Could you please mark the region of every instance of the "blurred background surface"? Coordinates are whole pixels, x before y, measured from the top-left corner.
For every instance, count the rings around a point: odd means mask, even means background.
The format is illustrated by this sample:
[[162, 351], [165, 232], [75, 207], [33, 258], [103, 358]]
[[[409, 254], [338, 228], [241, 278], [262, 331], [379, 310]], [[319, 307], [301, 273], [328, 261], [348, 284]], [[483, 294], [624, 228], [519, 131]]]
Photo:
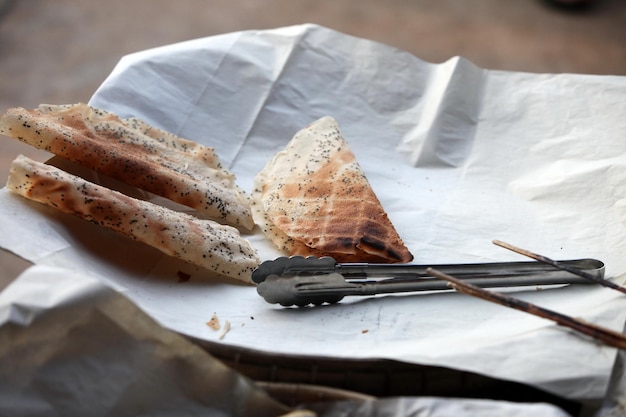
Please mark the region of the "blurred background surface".
[[[195, 38], [248, 29], [263, 29], [305, 23], [315, 23], [352, 35], [377, 41], [408, 51], [427, 62], [440, 63], [454, 56], [462, 56], [486, 69], [550, 73], [582, 73], [602, 75], [626, 75], [626, 0], [595, 0], [587, 7], [568, 9], [540, 0], [319, 0], [132, 0], [109, 0], [105, 2], [74, 0], [0, 0], [0, 113], [11, 107], [35, 107], [41, 103], [53, 104], [86, 102], [122, 56], [136, 51]], [[20, 153], [44, 162], [50, 155], [0, 135], [0, 185], [6, 182], [10, 162]], [[28, 264], [0, 250], [0, 285], [15, 276]]]

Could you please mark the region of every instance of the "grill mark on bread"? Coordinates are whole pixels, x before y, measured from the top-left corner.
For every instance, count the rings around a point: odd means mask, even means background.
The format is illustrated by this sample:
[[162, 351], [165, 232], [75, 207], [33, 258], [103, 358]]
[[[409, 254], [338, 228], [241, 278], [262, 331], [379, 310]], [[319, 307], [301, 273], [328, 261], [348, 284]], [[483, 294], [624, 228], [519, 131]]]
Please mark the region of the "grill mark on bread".
[[235, 176], [225, 169], [214, 150], [155, 128], [136, 118], [122, 119], [111, 113], [82, 104], [61, 106], [41, 106], [33, 111], [20, 108], [9, 109], [0, 119], [0, 132], [24, 142], [137, 187], [193, 208], [210, 217], [235, 226], [251, 230], [254, 225], [251, 215], [248, 198], [235, 181]]
[[256, 177], [252, 201], [254, 219], [269, 238], [282, 250], [293, 255], [331, 255], [339, 261], [396, 262], [410, 262], [412, 256], [398, 235], [333, 119], [326, 116], [297, 133], [284, 150], [278, 153]]
[[18, 156], [12, 163], [7, 188], [12, 191], [27, 198], [56, 208], [61, 211], [78, 217], [158, 249], [164, 253], [202, 267], [222, 275], [250, 283], [252, 270], [258, 266], [259, 260], [255, 250], [239, 233], [234, 227], [223, 225], [213, 221], [200, 219], [185, 213], [177, 212], [149, 202], [136, 199], [87, 181], [51, 166], [33, 161], [23, 156]]

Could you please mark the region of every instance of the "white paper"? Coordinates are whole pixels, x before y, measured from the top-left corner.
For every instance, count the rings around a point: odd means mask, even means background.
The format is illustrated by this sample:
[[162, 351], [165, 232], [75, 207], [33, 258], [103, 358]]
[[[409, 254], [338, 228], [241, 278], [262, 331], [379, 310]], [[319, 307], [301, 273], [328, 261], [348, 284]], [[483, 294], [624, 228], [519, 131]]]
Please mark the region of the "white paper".
[[[125, 56], [89, 103], [125, 116], [135, 116], [178, 135], [215, 147], [222, 160], [237, 174], [239, 185], [250, 192], [254, 175], [305, 125], [324, 115], [334, 116], [392, 221], [420, 264], [521, 260], [525, 259], [491, 244], [492, 239], [500, 239], [558, 259], [593, 257], [605, 261], [608, 276], [621, 280], [626, 276], [626, 166], [625, 77], [515, 73], [484, 70], [459, 57], [440, 64], [430, 64], [402, 51], [310, 24], [267, 31], [248, 31], [195, 40]], [[339, 305], [289, 310], [265, 303], [251, 287], [235, 285], [83, 222], [23, 200], [4, 189], [0, 191], [1, 246], [33, 262], [85, 270], [123, 288], [128, 296], [166, 327], [182, 333], [231, 346], [242, 346], [270, 353], [353, 358], [383, 358], [473, 371], [504, 379], [524, 382], [576, 400], [596, 400], [603, 397], [616, 351], [561, 328], [547, 321], [455, 293], [344, 299]], [[621, 331], [626, 315], [626, 302], [617, 292], [591, 285], [538, 291], [528, 290], [514, 294], [539, 305]], [[265, 260], [281, 255], [259, 232], [247, 236]], [[221, 341], [205, 324], [215, 312], [231, 324], [231, 330]], [[178, 270], [191, 274], [191, 281], [179, 284], [175, 276]]]
[[[379, 400], [362, 395], [347, 400], [349, 392], [335, 391], [335, 402], [319, 401], [298, 405], [297, 411], [280, 403], [252, 381], [230, 369], [185, 338], [161, 327], [125, 298], [97, 278], [64, 268], [36, 265], [27, 269], [0, 294], [0, 414], [14, 417], [55, 416], [178, 416], [185, 415], [236, 416], [299, 416], [303, 417], [364, 416], [418, 416], [426, 412], [431, 416], [467, 415], [484, 417], [505, 415], [510, 416], [567, 417], [563, 411], [549, 404], [443, 398], [388, 398]], [[324, 398], [330, 391], [319, 390], [319, 399]], [[290, 385], [295, 394], [303, 386]], [[312, 401], [314, 394], [300, 396]], [[306, 386], [313, 393], [316, 386]]]
[[37, 265], [28, 269], [0, 294], [0, 414], [14, 417], [57, 416], [161, 416], [204, 415], [229, 417], [254, 415], [272, 417], [287, 414], [289, 408], [273, 399], [250, 380], [230, 369], [185, 338], [161, 327], [125, 298], [105, 285], [101, 280], [83, 273], [62, 268]]
[[[465, 399], [447, 399], [423, 397], [417, 398], [385, 398], [368, 401], [357, 401], [333, 403], [323, 409], [323, 417], [375, 417], [379, 416], [400, 417], [417, 417], [424, 416], [435, 417], [439, 416], [444, 417], [448, 416], [463, 417], [524, 417], [528, 416], [545, 417], [570, 417], [567, 413], [551, 405], [539, 403], [535, 404], [512, 403], [508, 402]], [[311, 407], [314, 411], [318, 411], [316, 407]]]

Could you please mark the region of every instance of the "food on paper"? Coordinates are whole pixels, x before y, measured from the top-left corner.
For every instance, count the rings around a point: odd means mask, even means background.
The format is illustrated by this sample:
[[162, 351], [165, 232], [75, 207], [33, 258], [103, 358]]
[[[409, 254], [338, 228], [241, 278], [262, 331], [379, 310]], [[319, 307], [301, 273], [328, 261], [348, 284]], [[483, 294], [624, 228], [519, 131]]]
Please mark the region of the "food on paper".
[[109, 112], [80, 103], [71, 105], [42, 105], [33, 110], [18, 108], [9, 109], [0, 119], [0, 133], [47, 151], [111, 177], [181, 204], [191, 207], [206, 216], [235, 227], [251, 230], [254, 226], [248, 198], [235, 182], [235, 176], [223, 167], [214, 149], [204, 146], [153, 127], [138, 119], [122, 119]]
[[169, 209], [143, 200], [139, 200], [90, 182], [49, 165], [37, 162], [20, 155], [13, 161], [7, 184], [8, 189], [20, 195], [89, 221], [156, 248], [164, 253], [207, 269], [224, 276], [250, 283], [252, 271], [257, 267], [260, 261], [254, 248], [240, 234], [236, 228]]
[[219, 318], [216, 313], [214, 313], [210, 320], [206, 323], [208, 325], [207, 326], [216, 331], [220, 329], [221, 325], [220, 324]]
[[218, 340], [222, 340], [225, 336], [231, 329], [231, 325], [229, 321], [227, 320], [226, 320], [222, 329], [222, 330], [218, 336]]
[[284, 149], [276, 155], [255, 178], [251, 200], [254, 219], [266, 236], [281, 250], [291, 255], [331, 256], [340, 262], [409, 262], [414, 258], [399, 236], [361, 169], [334, 119], [328, 116], [318, 120], [297, 133]]

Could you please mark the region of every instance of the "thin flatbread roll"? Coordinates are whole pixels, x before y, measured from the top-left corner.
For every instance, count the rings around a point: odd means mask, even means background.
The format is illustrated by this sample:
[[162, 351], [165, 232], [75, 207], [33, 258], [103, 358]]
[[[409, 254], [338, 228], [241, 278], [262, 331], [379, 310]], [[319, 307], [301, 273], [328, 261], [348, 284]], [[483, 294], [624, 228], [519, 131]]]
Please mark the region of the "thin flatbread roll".
[[72, 105], [42, 105], [33, 110], [18, 108], [9, 109], [0, 119], [0, 133], [9, 136], [126, 183], [190, 207], [215, 220], [248, 230], [254, 227], [248, 196], [237, 186], [234, 175], [224, 168], [213, 149], [153, 127], [138, 119], [121, 119], [112, 113], [80, 103]]
[[242, 237], [236, 228], [169, 209], [143, 200], [139, 200], [90, 182], [49, 165], [37, 162], [20, 155], [12, 163], [7, 186], [9, 190], [29, 199], [42, 203], [96, 224], [153, 247], [164, 253], [224, 276], [251, 283], [251, 274], [260, 262], [255, 249]]
[[254, 220], [269, 239], [281, 250], [291, 255], [331, 256], [340, 262], [375, 262], [386, 263], [409, 262], [414, 259], [395, 229], [343, 137], [335, 120], [327, 116], [313, 123], [297, 133], [282, 152], [277, 153], [274, 157], [255, 178], [254, 189], [251, 197]]

